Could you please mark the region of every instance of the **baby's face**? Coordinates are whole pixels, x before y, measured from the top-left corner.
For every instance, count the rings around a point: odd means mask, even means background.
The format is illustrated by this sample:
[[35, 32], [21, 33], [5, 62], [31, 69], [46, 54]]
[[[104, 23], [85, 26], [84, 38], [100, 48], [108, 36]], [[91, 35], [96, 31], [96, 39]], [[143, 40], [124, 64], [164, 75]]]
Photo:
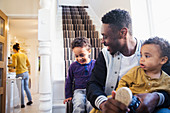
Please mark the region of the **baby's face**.
[[74, 51], [76, 61], [80, 63], [81, 64], [89, 63], [90, 61], [89, 54], [90, 56], [91, 50], [89, 50], [85, 47], [76, 47], [73, 49], [73, 53]]
[[160, 70], [161, 65], [162, 67], [161, 61], [162, 63], [161, 51], [159, 45], [151, 44], [146, 44], [142, 46], [141, 50], [141, 54], [140, 65], [144, 70], [149, 71], [158, 70], [158, 69]]

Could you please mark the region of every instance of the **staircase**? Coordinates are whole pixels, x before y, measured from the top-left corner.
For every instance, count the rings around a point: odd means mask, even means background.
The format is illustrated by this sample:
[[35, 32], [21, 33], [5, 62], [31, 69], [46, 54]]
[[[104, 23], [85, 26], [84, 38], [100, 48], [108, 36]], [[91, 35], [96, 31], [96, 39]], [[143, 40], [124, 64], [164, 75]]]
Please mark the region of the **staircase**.
[[[86, 6], [68, 6], [62, 5], [58, 7], [57, 12], [57, 40], [59, 40], [61, 44], [62, 42], [63, 44], [63, 51], [64, 57], [63, 59], [65, 63], [64, 67], [65, 69], [65, 73], [64, 78], [67, 76], [67, 72], [69, 67], [72, 62], [74, 62], [75, 57], [70, 48], [71, 46], [71, 42], [77, 37], [87, 37], [91, 43], [92, 47], [91, 56], [92, 59], [96, 59], [98, 55], [102, 48], [102, 46], [100, 42], [100, 33], [101, 23], [99, 19], [94, 15], [96, 15], [91, 8], [92, 7]], [[65, 98], [65, 78], [64, 81], [62, 77], [61, 79], [54, 80], [53, 83], [53, 107], [52, 112], [55, 113], [65, 113], [66, 111], [66, 105], [62, 103]]]
[[75, 39], [73, 38], [82, 37], [87, 37], [89, 40], [92, 46], [91, 57], [91, 59], [96, 59], [98, 55], [98, 54], [101, 50], [102, 46], [100, 42], [99, 36], [99, 32], [96, 30], [96, 26], [93, 23], [93, 22], [87, 12], [88, 6], [61, 6], [62, 8], [62, 13], [63, 33], [64, 51], [65, 69], [65, 76], [67, 76], [67, 72], [69, 67], [74, 61], [75, 58], [73, 53], [71, 49], [71, 42]]

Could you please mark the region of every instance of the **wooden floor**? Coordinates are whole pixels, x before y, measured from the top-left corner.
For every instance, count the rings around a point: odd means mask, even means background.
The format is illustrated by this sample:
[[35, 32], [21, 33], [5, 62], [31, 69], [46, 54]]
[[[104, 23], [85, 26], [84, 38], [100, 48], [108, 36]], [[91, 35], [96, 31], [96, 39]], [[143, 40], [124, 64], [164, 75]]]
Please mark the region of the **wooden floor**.
[[[32, 94], [33, 102], [34, 103], [30, 106], [25, 105], [25, 108], [21, 108], [21, 112], [19, 113], [40, 113], [39, 108], [39, 94]], [[26, 96], [25, 99], [25, 103], [29, 102], [28, 101]]]

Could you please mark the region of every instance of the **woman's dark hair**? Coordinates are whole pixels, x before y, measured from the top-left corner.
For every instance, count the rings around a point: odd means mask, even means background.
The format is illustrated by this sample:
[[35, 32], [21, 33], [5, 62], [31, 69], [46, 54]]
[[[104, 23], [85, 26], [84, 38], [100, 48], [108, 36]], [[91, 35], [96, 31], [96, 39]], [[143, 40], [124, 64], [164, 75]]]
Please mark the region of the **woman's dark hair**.
[[167, 56], [169, 60], [170, 58], [170, 46], [169, 42], [162, 38], [160, 38], [156, 36], [157, 37], [151, 38], [150, 38], [143, 43], [143, 45], [148, 44], [154, 44], [159, 45], [161, 51], [160, 56], [162, 57]]
[[17, 43], [13, 45], [13, 49], [18, 50], [16, 51], [20, 50], [20, 48], [19, 43]]
[[130, 36], [131, 34], [132, 36], [132, 22], [131, 17], [129, 13], [130, 12], [128, 12], [124, 10], [119, 9], [115, 9], [113, 10], [112, 10], [104, 15], [102, 18], [102, 23], [106, 24], [110, 24], [108, 25], [113, 29], [115, 29], [115, 27], [119, 30], [120, 30], [124, 27], [128, 28]]
[[88, 39], [84, 37], [77, 37], [79, 38], [75, 38], [71, 44], [71, 48], [74, 49], [76, 47], [87, 47], [88, 51], [89, 49], [90, 51], [91, 45]]

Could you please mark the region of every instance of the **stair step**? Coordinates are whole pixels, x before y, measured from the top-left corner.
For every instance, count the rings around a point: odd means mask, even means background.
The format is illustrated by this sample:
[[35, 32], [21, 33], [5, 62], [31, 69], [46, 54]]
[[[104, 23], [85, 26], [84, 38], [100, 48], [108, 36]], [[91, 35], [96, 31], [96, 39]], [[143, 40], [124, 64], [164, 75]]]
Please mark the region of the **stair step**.
[[66, 105], [65, 104], [57, 103], [53, 103], [52, 109], [52, 113], [65, 113], [66, 111]]

